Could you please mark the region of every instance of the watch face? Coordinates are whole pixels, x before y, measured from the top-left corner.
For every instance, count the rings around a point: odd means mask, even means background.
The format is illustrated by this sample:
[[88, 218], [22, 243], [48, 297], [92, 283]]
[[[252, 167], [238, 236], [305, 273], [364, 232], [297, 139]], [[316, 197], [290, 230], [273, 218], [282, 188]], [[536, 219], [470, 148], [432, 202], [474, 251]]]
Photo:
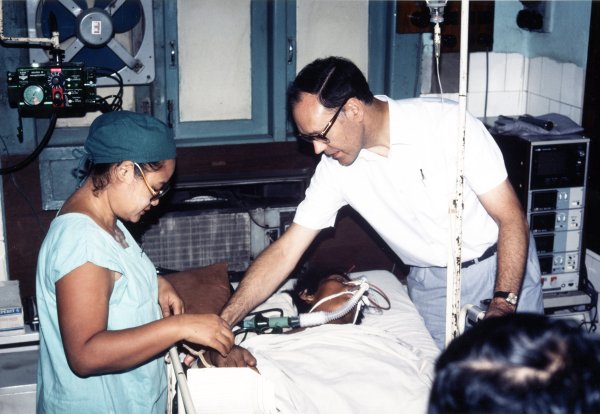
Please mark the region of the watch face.
[[495, 298], [503, 298], [510, 304], [516, 306], [518, 301], [518, 296], [515, 294], [511, 292], [501, 291], [496, 291], [493, 296]]
[[516, 295], [513, 293], [509, 293], [507, 297], [506, 296], [506, 301], [511, 304], [516, 306], [518, 299], [517, 295]]

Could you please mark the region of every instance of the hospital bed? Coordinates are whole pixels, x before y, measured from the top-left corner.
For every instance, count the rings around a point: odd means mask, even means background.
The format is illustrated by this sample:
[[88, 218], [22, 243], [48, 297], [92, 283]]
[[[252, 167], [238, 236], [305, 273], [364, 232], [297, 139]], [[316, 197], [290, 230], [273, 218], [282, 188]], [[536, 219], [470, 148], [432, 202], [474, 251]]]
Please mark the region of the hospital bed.
[[[405, 286], [391, 273], [382, 269], [351, 274], [351, 278], [366, 277], [369, 283], [378, 287], [389, 297], [391, 308], [380, 313], [366, 313], [361, 325], [322, 325], [291, 334], [262, 334], [246, 338], [242, 344], [257, 358], [260, 374], [248, 368], [192, 368], [187, 371], [187, 376], [179, 375], [179, 386], [187, 387], [191, 401], [184, 402], [178, 391], [178, 413], [186, 413], [186, 405], [197, 413], [377, 413], [425, 413], [433, 376], [433, 366], [439, 352], [415, 307], [410, 300]], [[286, 284], [257, 309], [280, 308], [286, 316], [294, 316], [295, 309], [289, 296], [281, 291], [290, 287]], [[171, 374], [171, 384], [176, 383], [176, 376]]]

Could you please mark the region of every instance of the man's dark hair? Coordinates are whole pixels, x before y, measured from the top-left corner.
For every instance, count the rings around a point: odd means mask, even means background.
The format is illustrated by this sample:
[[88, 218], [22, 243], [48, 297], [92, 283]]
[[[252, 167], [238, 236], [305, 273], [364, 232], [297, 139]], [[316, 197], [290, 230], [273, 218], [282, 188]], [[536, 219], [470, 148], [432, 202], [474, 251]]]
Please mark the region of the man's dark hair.
[[355, 97], [369, 105], [374, 98], [364, 75], [354, 63], [347, 59], [340, 57], [329, 57], [315, 60], [303, 68], [288, 88], [287, 95], [290, 109], [299, 101], [301, 92], [317, 95], [321, 104], [327, 108], [339, 108], [348, 98]]
[[600, 412], [600, 339], [585, 332], [578, 326], [565, 320], [552, 319], [542, 315], [530, 314], [513, 314], [484, 320], [451, 342], [436, 363], [436, 374], [429, 401], [429, 414], [448, 413], [469, 413], [578, 414]]

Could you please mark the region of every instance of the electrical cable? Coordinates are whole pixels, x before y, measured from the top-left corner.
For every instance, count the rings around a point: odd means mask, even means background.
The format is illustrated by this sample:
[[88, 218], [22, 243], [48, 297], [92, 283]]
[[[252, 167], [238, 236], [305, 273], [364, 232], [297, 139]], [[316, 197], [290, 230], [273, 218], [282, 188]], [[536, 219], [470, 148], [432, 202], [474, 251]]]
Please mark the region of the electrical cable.
[[50, 119], [50, 123], [43, 138], [33, 152], [27, 156], [24, 160], [12, 166], [9, 166], [4, 168], [0, 168], [0, 175], [9, 174], [20, 170], [25, 167], [33, 161], [41, 152], [48, 143], [54, 131], [58, 117], [56, 114], [52, 114]]
[[264, 229], [268, 229], [273, 228], [270, 226], [261, 224], [255, 219], [251, 213], [251, 212], [245, 201], [239, 195], [235, 190], [231, 190], [230, 193], [241, 205], [248, 215], [251, 221], [257, 226]]
[[583, 321], [582, 326], [589, 325], [588, 332], [595, 332], [597, 328], [598, 310], [597, 306], [598, 300], [598, 293], [595, 288], [592, 282], [588, 279], [587, 274], [587, 270], [583, 270], [586, 272], [582, 288], [583, 292], [587, 294], [590, 298], [590, 305], [586, 305], [586, 309], [590, 314], [590, 321], [588, 322]]
[[[115, 81], [118, 87], [118, 91], [115, 95], [111, 95], [104, 97], [98, 95], [95, 97], [101, 101], [100, 110], [104, 113], [114, 111], [122, 110], [124, 85], [122, 75], [109, 68], [97, 67], [96, 69], [97, 73], [102, 77], [106, 77], [111, 79]], [[108, 98], [112, 98], [112, 102], [108, 102]]]

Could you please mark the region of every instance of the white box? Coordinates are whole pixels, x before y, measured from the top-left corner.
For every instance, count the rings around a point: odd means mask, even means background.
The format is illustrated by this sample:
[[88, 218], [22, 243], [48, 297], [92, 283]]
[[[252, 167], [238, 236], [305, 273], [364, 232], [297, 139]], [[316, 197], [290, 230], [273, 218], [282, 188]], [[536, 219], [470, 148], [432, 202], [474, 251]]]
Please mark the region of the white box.
[[15, 280], [0, 281], [0, 336], [6, 336], [24, 334], [25, 330], [23, 308], [20, 296], [19, 282]]

